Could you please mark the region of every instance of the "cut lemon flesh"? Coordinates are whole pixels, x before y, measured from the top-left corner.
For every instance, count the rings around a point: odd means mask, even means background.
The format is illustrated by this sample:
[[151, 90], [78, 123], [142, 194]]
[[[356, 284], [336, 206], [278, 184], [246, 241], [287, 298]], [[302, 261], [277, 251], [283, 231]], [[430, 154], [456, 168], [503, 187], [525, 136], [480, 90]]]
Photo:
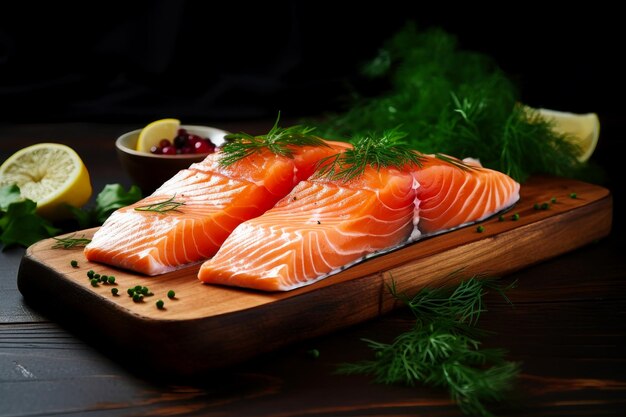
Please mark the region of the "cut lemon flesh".
[[167, 139], [171, 141], [175, 138], [180, 127], [180, 120], [168, 118], [155, 121], [143, 128], [139, 135], [136, 147], [136, 150], [142, 152], [150, 152], [150, 149], [154, 146], [158, 146], [160, 141], [163, 139]]
[[581, 153], [578, 158], [581, 162], [587, 161], [593, 153], [597, 145], [600, 129], [600, 123], [598, 117], [595, 113], [581, 114], [577, 114], [544, 109], [537, 109], [538, 113], [545, 119], [549, 121], [553, 124], [553, 130], [559, 133], [566, 135], [566, 139], [577, 145], [581, 149]]
[[0, 185], [16, 184], [20, 189], [22, 196], [37, 202], [37, 213], [52, 220], [58, 220], [71, 217], [66, 205], [81, 207], [88, 201], [92, 193], [92, 188], [88, 171], [77, 153], [66, 145], [51, 143], [41, 143], [21, 149], [7, 159], [0, 167]]

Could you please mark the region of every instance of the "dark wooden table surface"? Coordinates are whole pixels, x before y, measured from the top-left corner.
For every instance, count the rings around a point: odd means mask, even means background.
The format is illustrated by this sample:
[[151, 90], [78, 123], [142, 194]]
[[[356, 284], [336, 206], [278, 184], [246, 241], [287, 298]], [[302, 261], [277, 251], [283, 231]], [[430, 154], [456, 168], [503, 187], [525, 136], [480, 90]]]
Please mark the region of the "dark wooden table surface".
[[[334, 370], [338, 363], [368, 358], [370, 354], [360, 338], [388, 341], [411, 326], [411, 316], [401, 309], [381, 318], [317, 339], [308, 341], [193, 380], [177, 380], [157, 378], [158, 369], [138, 370], [125, 369], [103, 348], [84, 342], [97, 327], [69, 331], [49, 319], [23, 299], [16, 286], [16, 276], [24, 249], [11, 249], [0, 253], [0, 416], [102, 415], [223, 416], [402, 416], [457, 416], [461, 414], [442, 391], [420, 387], [383, 386], [372, 384], [368, 377], [335, 375]], [[591, 245], [503, 278], [504, 282], [518, 281], [518, 287], [508, 293], [514, 304], [513, 309], [494, 296], [487, 297], [488, 312], [481, 318], [481, 327], [494, 332], [484, 339], [486, 346], [507, 348], [511, 360], [523, 362], [522, 373], [514, 398], [504, 404], [492, 407], [496, 414], [504, 416], [605, 416], [624, 415], [626, 408], [626, 261], [621, 213], [621, 190], [612, 189], [616, 199], [614, 228], [611, 236]], [[13, 152], [32, 143], [50, 141], [68, 144], [80, 154], [91, 174], [96, 193], [107, 183], [118, 182], [128, 186], [130, 181], [117, 161], [113, 145], [115, 136], [141, 125], [75, 124], [42, 125], [0, 125], [0, 161], [4, 161]], [[262, 130], [264, 125], [252, 123], [232, 123], [219, 126], [231, 130]], [[605, 164], [616, 160], [614, 149], [608, 145], [600, 149], [599, 160]], [[321, 356], [313, 360], [306, 352], [315, 347]], [[160, 347], [145, 346], [146, 350]]]

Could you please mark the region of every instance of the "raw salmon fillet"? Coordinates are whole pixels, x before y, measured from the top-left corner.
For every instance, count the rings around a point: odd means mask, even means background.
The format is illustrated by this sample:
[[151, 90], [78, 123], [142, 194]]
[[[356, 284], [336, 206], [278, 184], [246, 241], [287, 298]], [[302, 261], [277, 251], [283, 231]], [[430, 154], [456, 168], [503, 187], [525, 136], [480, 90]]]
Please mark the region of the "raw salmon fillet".
[[[220, 153], [216, 153], [180, 172], [165, 183], [150, 196], [134, 204], [114, 212], [94, 236], [92, 242], [84, 248], [87, 260], [105, 263], [150, 275], [165, 273], [208, 258], [214, 255], [222, 243], [237, 225], [247, 220], [260, 215], [287, 194], [298, 182], [309, 177], [320, 159], [336, 153], [347, 145], [329, 141], [329, 147], [293, 147], [294, 158], [274, 155], [268, 151], [251, 155], [226, 168], [219, 166]], [[138, 208], [172, 199], [184, 203], [177, 211], [163, 213], [134, 210]]]
[[415, 195], [415, 182], [411, 174], [392, 169], [375, 170], [369, 167], [359, 179], [346, 184], [317, 178], [301, 182], [290, 194], [261, 216], [243, 223], [236, 228], [215, 256], [203, 264], [199, 272], [199, 279], [206, 283], [215, 283], [260, 289], [269, 291], [288, 290], [309, 284], [371, 253], [384, 250], [406, 241], [414, 229]]
[[346, 183], [314, 178], [300, 184], [274, 207], [261, 216], [243, 223], [236, 228], [213, 258], [204, 263], [199, 272], [199, 279], [206, 283], [238, 286], [270, 291], [289, 290], [310, 284], [333, 274], [373, 253], [390, 250], [397, 246], [419, 238], [420, 233], [431, 234], [455, 228], [487, 217], [515, 203], [519, 197], [519, 184], [500, 172], [478, 167], [462, 169], [457, 165], [425, 155], [421, 168], [413, 167], [404, 170], [368, 168], [363, 176], [357, 180]]
[[[500, 211], [513, 205], [519, 198], [519, 191], [520, 185], [507, 175], [493, 170], [481, 167], [478, 162], [462, 161], [449, 157], [459, 165], [455, 165], [432, 156], [426, 156], [421, 168], [413, 168], [413, 175], [420, 185], [417, 190], [417, 198], [419, 202], [419, 230], [426, 235], [437, 233], [456, 228], [485, 219]], [[458, 167], [465, 165], [464, 170]]]

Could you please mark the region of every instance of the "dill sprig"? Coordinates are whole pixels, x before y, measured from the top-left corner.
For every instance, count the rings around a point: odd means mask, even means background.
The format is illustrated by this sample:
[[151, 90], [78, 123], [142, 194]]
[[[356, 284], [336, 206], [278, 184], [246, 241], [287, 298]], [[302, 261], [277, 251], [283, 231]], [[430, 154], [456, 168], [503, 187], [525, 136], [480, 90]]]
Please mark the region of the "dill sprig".
[[394, 282], [388, 289], [394, 297], [406, 304], [415, 316], [416, 322], [412, 329], [400, 335], [390, 344], [363, 339], [374, 352], [374, 359], [340, 366], [338, 372], [344, 374], [361, 374], [372, 375], [376, 383], [414, 385], [419, 383], [448, 389], [453, 400], [465, 414], [485, 416], [492, 416], [485, 406], [486, 402], [501, 401], [512, 388], [519, 371], [519, 364], [506, 361], [504, 349], [480, 349], [481, 342], [477, 338], [484, 333], [475, 327], [481, 314], [485, 309], [483, 298], [488, 289], [495, 289], [503, 295], [507, 288], [500, 288], [491, 280], [474, 277], [460, 283], [454, 290], [425, 288], [412, 298], [396, 292]]
[[228, 166], [255, 153], [261, 152], [264, 148], [277, 155], [293, 158], [293, 147], [312, 146], [323, 146], [330, 147], [327, 143], [319, 137], [311, 134], [315, 128], [298, 125], [283, 128], [278, 126], [280, 118], [280, 111], [273, 126], [267, 134], [263, 135], [255, 136], [245, 133], [228, 134], [224, 138], [228, 141], [222, 146], [220, 162], [221, 166]]
[[75, 247], [81, 247], [85, 246], [91, 242], [91, 239], [86, 238], [82, 237], [78, 238], [74, 238], [75, 234], [72, 234], [71, 236], [63, 238], [58, 238], [54, 237], [53, 239], [57, 241], [51, 248], [58, 249], [58, 248], [69, 249]]
[[594, 172], [582, 171], [583, 165], [576, 160], [581, 150], [551, 129], [552, 125], [536, 113], [520, 105], [520, 95], [515, 86], [499, 67], [488, 56], [458, 49], [456, 37], [439, 30], [420, 32], [411, 23], [386, 43], [377, 56], [364, 67], [363, 74], [368, 79], [378, 78], [388, 83], [387, 89], [381, 94], [369, 97], [356, 94], [347, 112], [328, 116], [326, 120], [316, 123], [320, 135], [328, 138], [357, 137], [402, 125], [402, 129], [409, 134], [408, 146], [427, 154], [439, 153], [479, 158], [485, 167], [492, 168], [508, 174], [518, 181], [523, 181], [532, 173], [546, 173], [564, 176], [590, 175]]
[[412, 166], [421, 166], [424, 158], [414, 150], [410, 149], [404, 140], [406, 133], [400, 131], [395, 127], [379, 135], [369, 134], [352, 139], [353, 147], [342, 152], [322, 159], [319, 163], [316, 173], [316, 177], [324, 177], [334, 180], [347, 182], [362, 175], [368, 166], [378, 169], [391, 167], [400, 169]]
[[476, 166], [470, 165], [461, 160], [457, 158], [451, 157], [444, 154], [438, 153], [434, 155], [437, 158], [464, 171], [477, 170], [481, 168]]
[[171, 212], [180, 212], [179, 207], [186, 204], [183, 202], [179, 202], [175, 201], [175, 195], [170, 198], [161, 202], [153, 203], [148, 205], [135, 207], [135, 211], [143, 211], [154, 212], [163, 214]]

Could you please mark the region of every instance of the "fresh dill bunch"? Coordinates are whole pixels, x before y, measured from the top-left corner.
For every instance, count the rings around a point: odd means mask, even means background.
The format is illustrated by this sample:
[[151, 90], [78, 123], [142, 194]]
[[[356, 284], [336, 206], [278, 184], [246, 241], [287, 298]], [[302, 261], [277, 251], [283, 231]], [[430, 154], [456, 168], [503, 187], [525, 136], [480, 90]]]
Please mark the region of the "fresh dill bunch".
[[334, 180], [347, 182], [362, 175], [368, 166], [376, 169], [393, 167], [399, 169], [409, 166], [421, 166], [423, 157], [408, 146], [404, 140], [406, 133], [400, 131], [397, 127], [384, 131], [381, 135], [369, 134], [357, 137], [352, 140], [353, 147], [337, 154], [321, 159], [316, 172], [316, 177], [325, 177]]
[[280, 118], [280, 111], [273, 126], [268, 133], [264, 135], [254, 136], [243, 132], [234, 134], [229, 134], [225, 136], [227, 143], [221, 147], [221, 152], [220, 165], [224, 166], [228, 166], [255, 153], [260, 152], [265, 148], [274, 154], [291, 158], [293, 157], [293, 147], [310, 146], [330, 146], [319, 137], [311, 134], [316, 128], [297, 125], [284, 128], [278, 126]]
[[550, 124], [536, 113], [519, 104], [519, 92], [500, 68], [488, 56], [458, 49], [455, 37], [440, 30], [418, 32], [413, 24], [409, 24], [386, 43], [377, 56], [363, 68], [365, 77], [386, 79], [390, 85], [386, 92], [374, 97], [358, 96], [345, 113], [330, 115], [323, 121], [317, 123], [320, 135], [330, 138], [359, 137], [371, 132], [378, 132], [400, 125], [407, 134], [407, 145], [424, 153], [440, 153], [464, 157], [469, 156], [479, 158], [484, 166], [504, 172], [521, 182], [534, 173], [546, 173], [564, 176], [574, 176], [581, 171], [582, 164], [577, 161], [580, 149], [566, 141], [566, 137], [553, 131]]
[[485, 406], [486, 402], [501, 401], [512, 388], [519, 371], [519, 364], [504, 360], [506, 351], [499, 349], [481, 349], [478, 337], [483, 334], [475, 327], [481, 314], [485, 309], [482, 299], [488, 289], [494, 289], [503, 295], [508, 288], [501, 288], [489, 280], [474, 277], [460, 283], [453, 291], [443, 288], [432, 289], [426, 288], [411, 298], [397, 292], [393, 281], [389, 288], [390, 293], [409, 308], [416, 317], [416, 322], [412, 328], [396, 337], [390, 344], [363, 339], [374, 352], [374, 359], [353, 363], [343, 364], [337, 369], [340, 374], [359, 374], [372, 375], [376, 383], [414, 385], [419, 383], [448, 389], [453, 400], [465, 414], [485, 416], [492, 416]]

